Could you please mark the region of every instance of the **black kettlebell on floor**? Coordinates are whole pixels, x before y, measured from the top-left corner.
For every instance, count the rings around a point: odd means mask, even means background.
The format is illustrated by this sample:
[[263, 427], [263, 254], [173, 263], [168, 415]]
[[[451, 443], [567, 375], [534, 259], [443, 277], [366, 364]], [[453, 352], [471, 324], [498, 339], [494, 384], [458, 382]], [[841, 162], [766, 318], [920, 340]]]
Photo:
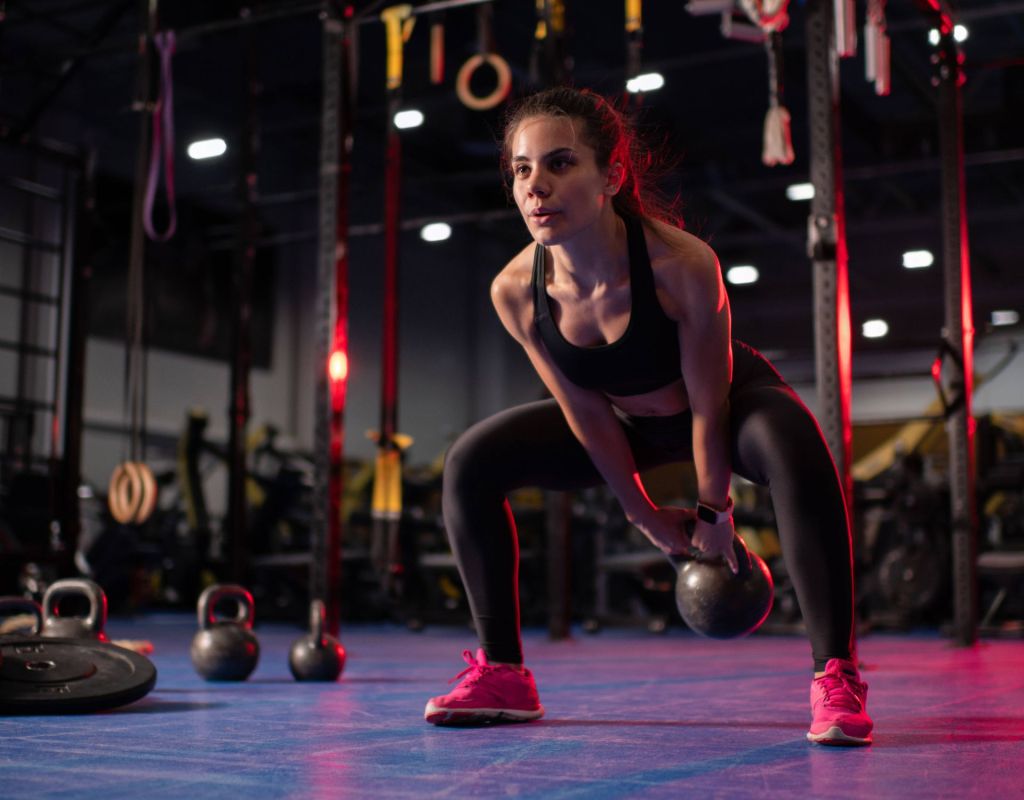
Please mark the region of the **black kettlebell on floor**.
[[[197, 672], [204, 678], [211, 681], [242, 681], [249, 677], [257, 665], [260, 651], [258, 640], [251, 630], [254, 622], [254, 601], [252, 595], [242, 586], [231, 584], [218, 584], [209, 587], [203, 591], [198, 601], [197, 614], [200, 629], [193, 638], [190, 651], [193, 664]], [[226, 598], [236, 602], [235, 618], [227, 621], [216, 617], [218, 603]]]
[[[104, 629], [107, 621], [107, 600], [104, 590], [92, 580], [75, 578], [59, 580], [50, 585], [44, 594], [42, 603], [43, 619], [41, 635], [47, 637], [97, 640], [103, 642], [110, 641]], [[74, 596], [83, 597], [88, 601], [88, 611], [85, 617], [60, 615], [61, 599]]]
[[13, 595], [0, 597], [0, 635], [26, 633], [23, 629], [25, 627], [20, 618], [24, 616], [33, 616], [34, 623], [31, 630], [27, 631], [28, 635], [38, 635], [43, 626], [43, 614], [41, 606], [33, 600], [21, 596]]
[[774, 595], [774, 586], [770, 571], [765, 563], [757, 554], [750, 552], [740, 536], [735, 534], [733, 545], [739, 569], [735, 575], [723, 558], [705, 559], [698, 554], [670, 557], [678, 572], [676, 583], [676, 602], [680, 615], [689, 627], [697, 633], [710, 638], [725, 639], [744, 636], [753, 632], [765, 621], [772, 607]]
[[346, 657], [345, 649], [338, 640], [324, 632], [325, 610], [324, 603], [318, 599], [312, 601], [310, 607], [310, 634], [299, 639], [292, 645], [289, 655], [289, 667], [295, 679], [301, 681], [336, 681], [343, 670]]

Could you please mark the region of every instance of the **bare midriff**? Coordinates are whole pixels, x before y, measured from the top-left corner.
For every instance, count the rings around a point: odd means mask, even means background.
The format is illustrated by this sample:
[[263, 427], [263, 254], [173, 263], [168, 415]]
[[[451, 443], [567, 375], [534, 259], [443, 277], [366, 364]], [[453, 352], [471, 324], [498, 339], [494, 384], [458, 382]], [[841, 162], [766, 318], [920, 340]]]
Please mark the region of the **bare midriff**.
[[681, 413], [689, 409], [688, 396], [684, 382], [681, 378], [676, 381], [653, 391], [641, 395], [621, 396], [606, 394], [611, 403], [621, 411], [632, 416], [668, 417]]

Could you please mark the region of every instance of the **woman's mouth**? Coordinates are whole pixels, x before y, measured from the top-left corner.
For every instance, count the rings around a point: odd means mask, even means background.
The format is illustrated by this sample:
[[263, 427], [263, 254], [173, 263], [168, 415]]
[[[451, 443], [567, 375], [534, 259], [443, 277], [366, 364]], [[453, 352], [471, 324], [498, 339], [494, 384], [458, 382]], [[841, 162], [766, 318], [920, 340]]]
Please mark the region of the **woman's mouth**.
[[557, 216], [559, 212], [549, 209], [542, 208], [531, 212], [530, 217], [531, 221], [540, 226], [546, 225], [551, 222], [552, 219]]

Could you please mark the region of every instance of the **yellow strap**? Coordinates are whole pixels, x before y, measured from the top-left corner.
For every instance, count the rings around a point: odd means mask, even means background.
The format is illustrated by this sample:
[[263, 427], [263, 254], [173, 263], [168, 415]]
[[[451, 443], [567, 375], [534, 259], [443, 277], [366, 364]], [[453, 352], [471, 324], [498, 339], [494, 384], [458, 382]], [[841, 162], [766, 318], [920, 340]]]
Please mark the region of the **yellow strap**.
[[390, 91], [401, 87], [403, 71], [403, 44], [411, 34], [415, 19], [411, 17], [412, 4], [402, 4], [386, 8], [380, 13], [380, 18], [385, 25], [386, 32], [387, 54], [386, 67], [387, 87]]
[[378, 451], [376, 458], [374, 484], [371, 508], [372, 516], [376, 518], [391, 519], [396, 519], [400, 516], [402, 508], [401, 481], [401, 456], [398, 450], [389, 449]]
[[641, 18], [642, 6], [642, 0], [625, 0], [625, 17], [626, 15], [625, 30], [630, 33], [633, 33], [641, 30], [642, 24]]

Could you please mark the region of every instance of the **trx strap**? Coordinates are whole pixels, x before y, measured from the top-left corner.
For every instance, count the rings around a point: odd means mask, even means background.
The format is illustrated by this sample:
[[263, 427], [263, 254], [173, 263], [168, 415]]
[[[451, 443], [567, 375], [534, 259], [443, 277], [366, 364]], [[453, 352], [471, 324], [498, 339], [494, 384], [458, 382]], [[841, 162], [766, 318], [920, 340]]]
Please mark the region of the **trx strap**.
[[789, 0], [740, 0], [740, 5], [749, 19], [760, 28], [763, 34], [768, 63], [769, 107], [765, 117], [763, 135], [762, 162], [768, 166], [792, 164], [794, 158], [790, 126], [790, 114], [782, 102], [783, 88], [781, 32], [787, 27], [789, 21], [787, 10]]
[[397, 422], [398, 302], [398, 275], [400, 224], [401, 157], [401, 140], [393, 119], [400, 107], [403, 70], [403, 45], [411, 33], [415, 19], [411, 17], [412, 5], [405, 4], [387, 8], [379, 15], [386, 28], [386, 82], [388, 98], [387, 143], [385, 171], [385, 198], [384, 231], [385, 243], [383, 328], [382, 335], [380, 431], [377, 435], [377, 450], [371, 511], [374, 522], [374, 541], [372, 558], [376, 567], [382, 571], [382, 580], [386, 590], [393, 590], [400, 573], [400, 555], [398, 551], [398, 527], [402, 509], [401, 476], [401, 448], [398, 442]]
[[626, 77], [627, 81], [639, 75], [643, 40], [642, 15], [642, 0], [625, 0], [625, 28], [627, 56], [626, 61]]
[[[176, 228], [176, 214], [174, 172], [173, 84], [171, 61], [175, 48], [175, 36], [173, 30], [155, 34], [154, 43], [160, 55], [160, 91], [152, 115], [152, 137], [143, 216], [143, 224], [146, 234], [152, 241], [166, 242], [174, 235]], [[162, 233], [157, 231], [153, 222], [153, 208], [157, 189], [161, 156], [162, 155], [166, 198], [169, 216], [166, 230]]]
[[890, 92], [891, 65], [890, 60], [890, 39], [886, 31], [885, 0], [868, 0], [868, 5], [864, 30], [865, 48], [865, 77], [869, 82], [873, 82], [876, 95], [887, 96]]

